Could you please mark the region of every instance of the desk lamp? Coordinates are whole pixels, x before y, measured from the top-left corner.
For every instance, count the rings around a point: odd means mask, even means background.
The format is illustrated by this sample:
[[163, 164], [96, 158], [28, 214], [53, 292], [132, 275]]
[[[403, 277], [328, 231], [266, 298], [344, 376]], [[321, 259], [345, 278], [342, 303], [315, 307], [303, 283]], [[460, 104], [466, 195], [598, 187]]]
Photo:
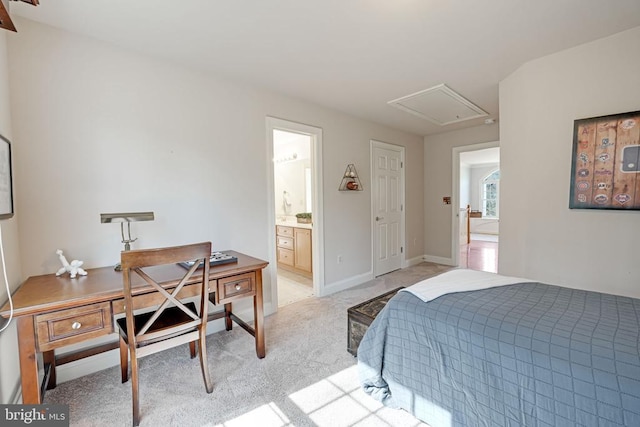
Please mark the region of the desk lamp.
[[[130, 222], [147, 221], [154, 221], [154, 212], [135, 212], [133, 213], [101, 213], [101, 223], [120, 223], [122, 242], [124, 245], [124, 251], [129, 251], [131, 248], [130, 244], [136, 241], [138, 238], [131, 238]], [[122, 269], [119, 262], [114, 268], [115, 270], [119, 271]], [[124, 223], [127, 223], [127, 232], [125, 237], [125, 235]]]

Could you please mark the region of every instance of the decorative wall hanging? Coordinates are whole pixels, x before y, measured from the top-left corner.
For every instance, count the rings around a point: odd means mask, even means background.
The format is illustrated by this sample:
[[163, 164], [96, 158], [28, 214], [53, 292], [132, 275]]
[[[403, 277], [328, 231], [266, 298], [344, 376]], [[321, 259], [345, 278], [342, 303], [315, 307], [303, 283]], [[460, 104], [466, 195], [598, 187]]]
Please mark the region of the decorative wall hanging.
[[342, 179], [339, 187], [339, 191], [362, 191], [362, 186], [360, 181], [356, 170], [354, 164], [349, 164], [346, 169]]
[[627, 210], [640, 210], [640, 111], [575, 120], [574, 126], [570, 196], [569, 208]]
[[[9, 9], [8, 0], [3, 0], [0, 4], [0, 28], [15, 32], [18, 32], [10, 17], [9, 13]], [[39, 0], [19, 0], [23, 2], [31, 4], [31, 5], [36, 6], [39, 4]], [[19, 1], [15, 0], [13, 1]]]

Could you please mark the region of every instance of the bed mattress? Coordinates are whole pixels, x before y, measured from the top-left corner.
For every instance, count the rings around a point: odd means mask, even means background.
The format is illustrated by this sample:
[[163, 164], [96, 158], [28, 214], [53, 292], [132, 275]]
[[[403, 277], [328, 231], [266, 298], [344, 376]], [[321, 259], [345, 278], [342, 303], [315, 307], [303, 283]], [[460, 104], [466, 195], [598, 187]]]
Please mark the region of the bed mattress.
[[411, 291], [398, 293], [377, 316], [365, 334], [358, 351], [358, 370], [363, 390], [386, 405], [405, 409], [433, 427], [448, 426], [640, 426], [640, 299], [631, 298], [531, 282], [490, 286], [474, 286], [463, 292], [444, 293], [426, 302]]

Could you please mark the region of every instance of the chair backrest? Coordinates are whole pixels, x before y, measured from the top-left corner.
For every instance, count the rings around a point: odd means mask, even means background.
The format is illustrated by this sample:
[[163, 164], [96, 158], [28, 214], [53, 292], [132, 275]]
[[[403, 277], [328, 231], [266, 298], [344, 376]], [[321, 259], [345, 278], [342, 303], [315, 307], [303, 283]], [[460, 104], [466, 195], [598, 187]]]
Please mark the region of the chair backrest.
[[[140, 342], [159, 339], [163, 337], [178, 334], [182, 331], [192, 329], [204, 323], [205, 328], [208, 314], [209, 286], [208, 280], [210, 267], [209, 260], [211, 253], [211, 241], [180, 246], [126, 251], [121, 252], [121, 264], [123, 275], [123, 285], [125, 300], [125, 310], [127, 318], [127, 332], [129, 339], [133, 341], [134, 347]], [[160, 303], [143, 327], [135, 333], [133, 316], [134, 304], [132, 293], [132, 278], [136, 275], [141, 277], [151, 288], [162, 296]], [[153, 278], [154, 272], [149, 268], [168, 264], [179, 264], [186, 266], [183, 277], [176, 283], [174, 288], [168, 291], [164, 289], [161, 282]], [[178, 294], [186, 284], [200, 283], [199, 302], [199, 313], [195, 313], [178, 299]], [[166, 309], [173, 306], [177, 307], [188, 316], [187, 321], [179, 324], [153, 328], [155, 322]]]

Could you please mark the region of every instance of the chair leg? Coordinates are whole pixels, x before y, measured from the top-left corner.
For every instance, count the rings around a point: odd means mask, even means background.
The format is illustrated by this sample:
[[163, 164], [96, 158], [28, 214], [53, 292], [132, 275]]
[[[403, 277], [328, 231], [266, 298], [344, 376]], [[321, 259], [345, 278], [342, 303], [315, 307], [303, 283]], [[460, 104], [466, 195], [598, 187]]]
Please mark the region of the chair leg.
[[121, 375], [122, 383], [127, 382], [129, 378], [128, 371], [128, 364], [129, 350], [127, 344], [121, 336], [119, 343], [120, 355], [120, 359]]
[[199, 354], [200, 358], [200, 362], [206, 389], [207, 393], [212, 393], [213, 389], [213, 384], [210, 377], [208, 366], [208, 362], [206, 348], [206, 322], [204, 328], [200, 328], [200, 338], [198, 344]]
[[190, 351], [190, 355], [191, 359], [195, 358], [196, 356], [196, 342], [194, 341], [190, 341], [192, 342], [189, 342]]
[[131, 372], [132, 394], [132, 399], [133, 409], [132, 413], [133, 419], [133, 426], [138, 426], [140, 421], [139, 408], [139, 399], [138, 376], [138, 361], [136, 356], [132, 354], [131, 363]]

